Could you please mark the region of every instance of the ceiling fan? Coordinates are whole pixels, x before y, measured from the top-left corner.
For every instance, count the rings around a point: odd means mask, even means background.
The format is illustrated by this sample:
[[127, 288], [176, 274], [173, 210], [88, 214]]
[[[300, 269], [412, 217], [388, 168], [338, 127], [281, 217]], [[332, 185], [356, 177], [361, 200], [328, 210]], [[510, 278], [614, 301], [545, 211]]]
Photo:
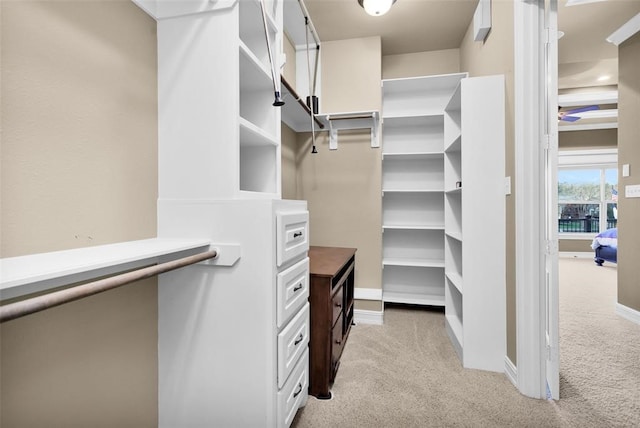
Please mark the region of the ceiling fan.
[[590, 105], [592, 106], [587, 106], [574, 109], [566, 111], [560, 111], [560, 105], [558, 108], [558, 117], [559, 121], [574, 122], [582, 118], [579, 116], [574, 116], [575, 114], [584, 112], [589, 111], [598, 110], [601, 108], [597, 105]]

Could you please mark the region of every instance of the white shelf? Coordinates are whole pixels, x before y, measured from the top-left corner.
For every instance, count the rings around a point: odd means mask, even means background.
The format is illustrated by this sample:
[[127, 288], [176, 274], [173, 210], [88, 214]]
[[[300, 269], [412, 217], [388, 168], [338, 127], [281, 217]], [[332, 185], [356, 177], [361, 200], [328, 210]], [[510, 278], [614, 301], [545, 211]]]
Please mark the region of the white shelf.
[[[292, 129], [297, 132], [309, 132], [312, 130], [311, 119], [311, 111], [304, 101], [300, 97], [299, 95], [287, 80], [281, 75], [281, 95], [286, 104], [281, 107], [282, 111], [282, 121]], [[314, 117], [314, 127], [316, 131], [321, 130], [325, 128], [325, 124], [320, 121], [317, 117]]]
[[458, 132], [458, 133], [454, 135], [450, 138], [454, 139], [449, 143], [445, 145], [445, 153], [452, 152], [459, 152], [461, 149], [461, 133]]
[[[253, 54], [265, 69], [269, 69], [269, 55], [265, 38], [265, 34], [264, 25], [260, 3], [254, 0], [243, 0], [239, 2], [239, 37], [241, 41]], [[272, 46], [276, 46], [275, 40], [278, 30], [278, 26], [268, 12], [267, 15], [267, 23], [270, 40]]]
[[389, 291], [383, 291], [383, 302], [392, 303], [411, 304], [431, 306], [445, 306], [445, 301], [444, 296], [415, 293], [405, 293]]
[[408, 159], [406, 160], [415, 159], [421, 159], [425, 160], [430, 159], [443, 159], [445, 153], [441, 152], [404, 152], [400, 153], [382, 153], [382, 160], [389, 159]]
[[172, 259], [183, 257], [185, 252], [197, 253], [207, 251], [211, 242], [205, 239], [193, 239], [187, 240], [154, 238], [150, 239], [45, 253], [0, 259], [0, 293], [3, 300], [43, 291], [60, 286], [113, 274]]
[[448, 230], [445, 231], [446, 236], [447, 236], [461, 242], [463, 241], [462, 234], [460, 231]]
[[[239, 42], [240, 64], [241, 63], [240, 71], [242, 72], [246, 69], [250, 70], [253, 69], [259, 70], [265, 79], [269, 81], [271, 80], [271, 75], [269, 70], [264, 63], [257, 58], [254, 54], [246, 45], [241, 39]], [[251, 74], [249, 78], [254, 77]]]
[[393, 157], [384, 160], [382, 171], [382, 186], [385, 191], [390, 190], [412, 189], [416, 190], [425, 189], [435, 189], [444, 190], [444, 165], [442, 157], [429, 157], [403, 158]]
[[459, 354], [463, 347], [463, 326], [460, 320], [454, 315], [446, 314], [445, 317], [446, 324], [453, 336], [452, 339], [455, 340], [454, 347]]
[[461, 275], [459, 273], [451, 271], [445, 270], [445, 275], [448, 279], [455, 287], [462, 295], [463, 293], [463, 279]]
[[429, 116], [416, 116], [389, 118], [384, 119], [383, 124], [382, 133], [384, 144], [384, 154], [399, 153], [424, 153], [428, 152], [437, 153], [443, 152], [444, 131], [443, 124], [444, 116], [440, 114]]
[[411, 116], [442, 114], [453, 93], [461, 78], [466, 77], [466, 72], [446, 75], [383, 80], [383, 107], [384, 117]]
[[457, 85], [450, 98], [450, 99], [445, 108], [445, 111], [451, 113], [449, 112], [461, 111], [461, 91], [462, 85], [460, 80]]
[[240, 146], [253, 146], [257, 147], [264, 146], [276, 146], [280, 144], [274, 135], [270, 135], [263, 130], [247, 120], [241, 117], [239, 120], [240, 124]]
[[454, 188], [447, 190], [445, 190], [445, 194], [449, 196], [451, 196], [460, 195], [462, 192], [462, 188], [460, 187], [458, 188]]
[[443, 259], [424, 259], [412, 258], [414, 259], [406, 258], [384, 258], [382, 261], [384, 266], [396, 266], [419, 267], [425, 267], [444, 268], [445, 264]]
[[416, 224], [410, 225], [406, 224], [402, 225], [401, 224], [397, 225], [385, 224], [382, 229], [389, 230], [444, 230], [445, 228], [444, 224], [440, 225], [422, 225]]
[[413, 189], [405, 188], [383, 188], [382, 191], [384, 193], [444, 193], [444, 188], [417, 188]]
[[383, 115], [383, 124], [387, 127], [400, 127], [404, 128], [412, 126], [441, 126], [443, 121], [444, 116], [444, 112], [429, 112], [431, 113], [419, 114], [387, 114]]

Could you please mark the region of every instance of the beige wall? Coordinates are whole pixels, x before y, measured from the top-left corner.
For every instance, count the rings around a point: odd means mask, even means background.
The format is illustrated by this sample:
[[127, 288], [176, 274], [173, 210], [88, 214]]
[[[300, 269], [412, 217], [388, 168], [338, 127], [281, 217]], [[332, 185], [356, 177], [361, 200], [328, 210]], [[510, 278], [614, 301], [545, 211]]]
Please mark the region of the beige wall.
[[[626, 185], [635, 185], [640, 184], [640, 145], [638, 141], [640, 134], [640, 72], [640, 32], [619, 46], [619, 107], [618, 152], [620, 163], [630, 163], [630, 177], [619, 176], [619, 187], [622, 191]], [[640, 312], [640, 277], [637, 265], [640, 258], [640, 229], [637, 222], [640, 217], [640, 199], [629, 199], [621, 196], [618, 201], [620, 216], [618, 224], [619, 232], [618, 271], [618, 302], [623, 305]]]
[[282, 71], [282, 74], [289, 84], [294, 88], [296, 88], [296, 51], [294, 46], [286, 34], [285, 35], [283, 45], [283, 49], [286, 56], [286, 62]]
[[585, 252], [593, 254], [594, 252], [591, 247], [592, 239], [559, 239], [559, 252], [569, 252], [573, 253], [580, 252]]
[[298, 199], [297, 172], [297, 162], [296, 157], [298, 148], [297, 133], [282, 121], [281, 130], [281, 178], [282, 182], [281, 189], [282, 199]]
[[[317, 133], [317, 154], [311, 154], [311, 133], [298, 133], [298, 198], [309, 201], [311, 245], [356, 247], [356, 287], [381, 289], [381, 168], [380, 149], [372, 149], [369, 131], [340, 132], [337, 151], [329, 151], [326, 131]], [[322, 43], [322, 91], [321, 95], [323, 112], [337, 112], [371, 110], [381, 110], [381, 41], [379, 37], [365, 38]]]
[[618, 129], [603, 129], [601, 130], [577, 131], [566, 131], [558, 133], [559, 137], [558, 145], [560, 149], [600, 149], [613, 148], [617, 147]]
[[516, 346], [516, 308], [515, 293], [516, 289], [515, 276], [515, 202], [515, 164], [514, 123], [514, 79], [513, 2], [494, 2], [492, 4], [492, 28], [485, 42], [474, 42], [473, 37], [473, 21], [470, 25], [460, 47], [460, 71], [469, 72], [470, 76], [477, 76], [497, 74], [504, 74], [506, 81], [506, 135], [505, 154], [506, 168], [505, 175], [511, 177], [512, 194], [506, 197], [506, 255], [507, 337], [507, 355], [513, 363], [517, 363]]
[[382, 56], [382, 79], [414, 77], [432, 75], [455, 73], [460, 71], [460, 53], [459, 49], [450, 49], [446, 50], [423, 52]]
[[[129, 0], [102, 2], [48, 1], [0, 2], [2, 47], [1, 80], [1, 257], [6, 257], [152, 237], [156, 235], [157, 162], [156, 24]], [[2, 324], [1, 360], [0, 425], [4, 427], [98, 427], [157, 426], [157, 290], [155, 280], [149, 280]]]

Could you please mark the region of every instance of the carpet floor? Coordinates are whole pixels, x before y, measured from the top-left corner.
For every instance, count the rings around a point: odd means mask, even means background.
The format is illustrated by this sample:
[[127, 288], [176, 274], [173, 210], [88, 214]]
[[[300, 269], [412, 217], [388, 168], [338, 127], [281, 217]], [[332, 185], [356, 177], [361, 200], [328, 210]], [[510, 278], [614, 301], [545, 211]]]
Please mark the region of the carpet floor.
[[353, 327], [342, 357], [331, 400], [320, 400], [310, 397], [306, 407], [300, 410], [293, 423], [293, 427], [615, 427], [640, 427], [640, 327], [614, 314], [616, 279], [615, 266], [598, 267], [589, 259], [560, 259], [561, 399], [557, 402], [527, 398], [520, 394], [504, 374], [463, 369], [444, 329], [444, 315], [442, 310], [399, 306], [385, 308], [384, 326], [359, 324]]

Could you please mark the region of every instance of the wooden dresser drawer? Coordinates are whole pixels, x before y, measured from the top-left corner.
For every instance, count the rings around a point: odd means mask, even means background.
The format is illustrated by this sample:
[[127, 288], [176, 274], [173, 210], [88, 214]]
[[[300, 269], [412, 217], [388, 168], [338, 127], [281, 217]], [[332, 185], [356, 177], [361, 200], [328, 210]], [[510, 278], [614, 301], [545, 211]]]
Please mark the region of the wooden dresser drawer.
[[338, 321], [334, 326], [332, 330], [331, 362], [331, 378], [333, 379], [337, 370], [337, 366], [339, 362], [342, 352], [344, 344], [345, 337], [343, 337], [343, 320], [342, 315], [340, 315]]
[[306, 403], [308, 395], [308, 384], [309, 380], [308, 376], [309, 356], [308, 348], [304, 353], [297, 363], [290, 378], [282, 389], [278, 392], [277, 401], [277, 418], [279, 427], [289, 427], [291, 424], [298, 408]]
[[303, 212], [285, 213], [277, 213], [276, 222], [276, 232], [277, 266], [279, 267], [300, 255], [306, 254], [309, 248], [309, 227], [308, 223], [309, 215], [307, 211]]
[[333, 296], [331, 305], [332, 307], [332, 326], [336, 325], [336, 323], [343, 310], [343, 288], [341, 287]]
[[279, 329], [308, 301], [309, 291], [309, 259], [306, 258], [277, 275], [277, 325]]
[[309, 336], [309, 304], [307, 303], [304, 307], [282, 331], [278, 336], [278, 388], [282, 388], [295, 366], [300, 357], [308, 348]]

